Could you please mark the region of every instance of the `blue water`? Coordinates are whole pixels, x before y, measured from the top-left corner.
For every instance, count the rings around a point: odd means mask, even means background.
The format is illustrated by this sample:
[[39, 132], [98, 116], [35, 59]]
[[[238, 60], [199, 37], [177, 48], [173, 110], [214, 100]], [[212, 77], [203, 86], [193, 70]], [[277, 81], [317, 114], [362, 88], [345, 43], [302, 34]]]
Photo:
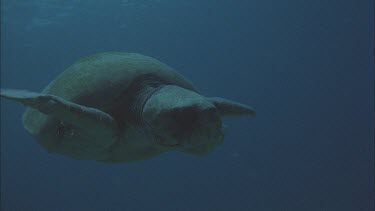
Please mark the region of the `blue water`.
[[203, 158], [181, 153], [168, 153], [149, 160], [129, 164], [111, 165], [88, 161], [78, 161], [59, 155], [47, 153], [23, 128], [20, 118], [25, 108], [16, 103], [1, 99], [1, 211], [66, 211], [99, 210], [146, 211], [150, 210], [173, 211], [241, 211], [249, 210], [264, 211], [370, 211], [374, 209], [374, 25], [373, 1], [326, 0], [322, 1], [236, 0], [194, 0], [110, 0], [106, 1], [26, 0], [1, 0], [1, 87], [25, 89], [39, 91], [68, 66], [78, 59], [91, 54], [106, 51], [137, 52], [154, 57], [172, 66], [192, 81], [206, 96], [219, 96], [242, 102], [254, 107], [258, 111], [255, 118], [226, 119], [228, 129], [224, 144]]

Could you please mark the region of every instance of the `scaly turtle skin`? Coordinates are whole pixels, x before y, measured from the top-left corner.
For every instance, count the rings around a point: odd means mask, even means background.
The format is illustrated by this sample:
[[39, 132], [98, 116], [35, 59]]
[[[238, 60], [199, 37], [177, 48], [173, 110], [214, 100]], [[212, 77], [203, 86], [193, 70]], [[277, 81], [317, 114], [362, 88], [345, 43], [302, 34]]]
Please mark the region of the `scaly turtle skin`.
[[103, 162], [127, 162], [146, 159], [167, 151], [175, 150], [198, 155], [206, 154], [218, 144], [222, 143], [223, 137], [221, 117], [229, 115], [254, 115], [255, 113], [250, 107], [220, 98], [207, 98], [199, 94], [192, 84], [181, 75], [170, 67], [153, 58], [134, 53], [108, 52], [90, 56], [80, 60], [63, 72], [40, 93], [10, 89], [1, 89], [1, 96], [22, 103], [28, 107], [23, 117], [23, 123], [28, 132], [35, 137], [41, 145], [51, 152], [67, 155], [76, 159], [82, 159], [95, 160]]

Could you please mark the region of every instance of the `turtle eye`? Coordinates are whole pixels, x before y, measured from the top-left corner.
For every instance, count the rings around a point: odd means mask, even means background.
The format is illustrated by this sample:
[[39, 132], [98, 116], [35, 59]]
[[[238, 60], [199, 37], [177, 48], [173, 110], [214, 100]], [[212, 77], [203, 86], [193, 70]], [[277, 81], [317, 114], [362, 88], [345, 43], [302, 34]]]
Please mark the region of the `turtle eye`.
[[198, 119], [198, 114], [196, 110], [192, 109], [188, 109], [184, 111], [183, 110], [182, 121], [182, 125], [186, 126], [186, 128], [190, 128], [194, 127], [197, 123]]
[[171, 126], [172, 127], [171, 129], [180, 134], [191, 134], [198, 122], [198, 114], [197, 109], [196, 109], [192, 107], [188, 107], [190, 108], [186, 108], [173, 112], [172, 115], [173, 122]]
[[56, 128], [56, 133], [55, 133], [57, 137], [63, 137], [65, 134], [65, 126], [63, 122], [60, 122], [58, 126]]

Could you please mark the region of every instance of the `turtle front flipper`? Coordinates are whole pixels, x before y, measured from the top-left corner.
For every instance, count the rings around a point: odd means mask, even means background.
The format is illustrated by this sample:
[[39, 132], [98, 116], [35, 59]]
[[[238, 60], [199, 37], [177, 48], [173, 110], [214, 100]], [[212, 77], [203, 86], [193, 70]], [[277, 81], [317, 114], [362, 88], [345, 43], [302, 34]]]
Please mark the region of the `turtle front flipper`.
[[255, 116], [256, 114], [255, 110], [252, 107], [236, 102], [226, 99], [218, 97], [210, 97], [212, 98], [208, 98], [216, 107], [219, 111], [222, 116], [234, 116], [232, 117], [239, 116]]
[[114, 139], [113, 137], [116, 133], [117, 129], [117, 125], [114, 119], [108, 114], [97, 109], [84, 106], [68, 101], [60, 97], [53, 95], [41, 93], [37, 93], [24, 90], [8, 89], [1, 89], [0, 94], [1, 97], [19, 102], [26, 106], [33, 108], [47, 115], [70, 123], [82, 129], [95, 138], [96, 141], [106, 143], [97, 143], [106, 146], [111, 145]]

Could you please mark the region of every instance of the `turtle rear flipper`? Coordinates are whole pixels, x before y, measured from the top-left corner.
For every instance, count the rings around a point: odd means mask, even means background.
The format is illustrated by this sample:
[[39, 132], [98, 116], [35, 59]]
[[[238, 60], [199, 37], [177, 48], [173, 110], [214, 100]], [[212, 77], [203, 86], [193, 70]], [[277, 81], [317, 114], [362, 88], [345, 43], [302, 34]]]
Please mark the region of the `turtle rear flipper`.
[[115, 139], [113, 137], [116, 133], [117, 129], [117, 125], [114, 119], [108, 114], [97, 109], [84, 106], [68, 101], [60, 97], [54, 95], [32, 92], [24, 90], [8, 89], [1, 89], [0, 96], [12, 100], [19, 102], [26, 106], [33, 108], [47, 115], [67, 122], [80, 128], [93, 137], [95, 141], [104, 142], [102, 143], [97, 143], [104, 146], [112, 145]]

